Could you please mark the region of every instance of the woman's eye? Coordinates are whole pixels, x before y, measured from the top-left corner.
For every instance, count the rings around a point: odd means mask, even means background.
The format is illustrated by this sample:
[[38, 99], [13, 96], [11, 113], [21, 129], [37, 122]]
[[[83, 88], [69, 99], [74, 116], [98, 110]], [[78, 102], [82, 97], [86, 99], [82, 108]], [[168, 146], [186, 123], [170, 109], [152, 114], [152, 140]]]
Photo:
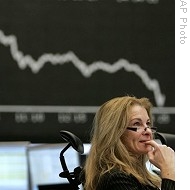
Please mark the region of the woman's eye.
[[136, 122], [132, 125], [135, 126], [141, 126], [141, 123], [140, 122]]

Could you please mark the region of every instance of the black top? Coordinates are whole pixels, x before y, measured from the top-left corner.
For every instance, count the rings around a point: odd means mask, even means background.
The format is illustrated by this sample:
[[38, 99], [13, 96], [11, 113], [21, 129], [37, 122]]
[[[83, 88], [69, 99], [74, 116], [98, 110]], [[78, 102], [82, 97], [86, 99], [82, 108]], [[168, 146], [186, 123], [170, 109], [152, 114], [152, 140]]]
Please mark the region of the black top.
[[[127, 175], [126, 173], [116, 170], [112, 170], [114, 171], [108, 172], [104, 175], [102, 177], [97, 187], [97, 190], [136, 190], [159, 190], [159, 188], [155, 186], [156, 187], [153, 187], [149, 185], [144, 185], [139, 182], [133, 175]], [[175, 181], [168, 179], [162, 179], [162, 181], [161, 190], [175, 190]]]

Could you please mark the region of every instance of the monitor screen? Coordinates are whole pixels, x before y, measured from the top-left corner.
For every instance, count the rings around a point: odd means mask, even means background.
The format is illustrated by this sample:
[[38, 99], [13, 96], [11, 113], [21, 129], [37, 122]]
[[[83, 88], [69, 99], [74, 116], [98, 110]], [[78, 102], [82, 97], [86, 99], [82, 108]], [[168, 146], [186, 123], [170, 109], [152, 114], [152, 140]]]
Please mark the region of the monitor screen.
[[28, 190], [28, 175], [27, 156], [27, 148], [28, 142], [0, 142], [0, 189], [5, 190]]
[[[31, 145], [28, 149], [29, 172], [29, 178], [31, 190], [38, 190], [39, 186], [50, 185], [69, 183], [67, 179], [68, 178], [62, 178], [58, 175], [63, 171], [60, 160], [60, 153], [63, 148], [68, 144], [65, 143], [61, 143], [57, 144], [49, 144]], [[71, 147], [69, 147], [64, 154], [65, 161], [68, 168], [69, 172], [73, 172], [74, 168], [78, 167], [80, 165], [79, 162], [79, 157], [78, 152]]]

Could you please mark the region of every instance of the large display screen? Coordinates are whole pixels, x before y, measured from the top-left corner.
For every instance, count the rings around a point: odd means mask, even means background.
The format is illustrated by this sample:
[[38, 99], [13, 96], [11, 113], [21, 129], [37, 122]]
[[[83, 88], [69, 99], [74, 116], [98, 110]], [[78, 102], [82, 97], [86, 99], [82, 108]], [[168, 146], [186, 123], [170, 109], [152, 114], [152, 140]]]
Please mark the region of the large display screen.
[[139, 97], [148, 97], [154, 105], [154, 112], [155, 124], [160, 132], [175, 134], [175, 5], [175, 1], [167, 0], [52, 0], [0, 0], [0, 127], [0, 137], [2, 141], [13, 140], [25, 140], [37, 143], [51, 143], [62, 142], [59, 136], [59, 130], [67, 130], [74, 133], [85, 142], [89, 143], [89, 136], [94, 115], [100, 105], [109, 99], [119, 96], [132, 95]]

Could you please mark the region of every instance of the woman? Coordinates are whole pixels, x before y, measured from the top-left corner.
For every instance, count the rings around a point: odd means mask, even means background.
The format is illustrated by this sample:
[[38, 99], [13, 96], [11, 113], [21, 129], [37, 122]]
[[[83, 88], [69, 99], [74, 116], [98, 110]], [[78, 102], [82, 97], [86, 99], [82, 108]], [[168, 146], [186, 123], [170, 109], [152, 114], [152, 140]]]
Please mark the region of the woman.
[[[116, 97], [103, 104], [95, 115], [93, 126], [94, 125], [91, 143], [91, 148], [84, 167], [85, 179], [83, 184], [85, 190], [156, 190], [160, 189], [165, 190], [175, 190], [175, 174], [174, 151], [170, 148], [164, 145], [157, 144], [153, 139], [153, 135], [156, 130], [153, 126], [153, 121], [151, 113], [152, 103], [146, 98], [137, 98], [132, 96]], [[160, 169], [160, 177], [153, 173], [147, 170], [146, 165], [147, 159], [153, 164]]]

